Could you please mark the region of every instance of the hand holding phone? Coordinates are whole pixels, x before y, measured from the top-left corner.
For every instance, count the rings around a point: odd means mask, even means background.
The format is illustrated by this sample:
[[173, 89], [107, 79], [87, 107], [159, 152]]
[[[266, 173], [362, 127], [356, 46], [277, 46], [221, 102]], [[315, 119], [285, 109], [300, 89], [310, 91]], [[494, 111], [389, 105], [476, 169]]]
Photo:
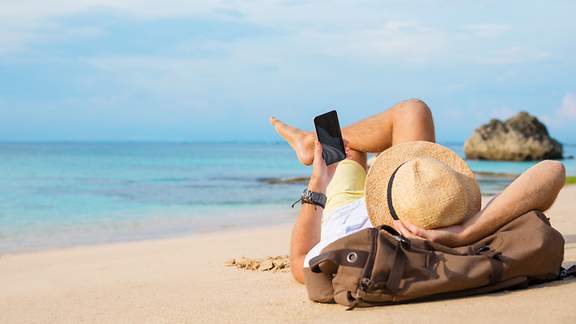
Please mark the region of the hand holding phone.
[[322, 146], [322, 154], [327, 166], [345, 159], [346, 157], [345, 149], [337, 114], [335, 110], [329, 112], [315, 117], [314, 120], [316, 131], [318, 139]]

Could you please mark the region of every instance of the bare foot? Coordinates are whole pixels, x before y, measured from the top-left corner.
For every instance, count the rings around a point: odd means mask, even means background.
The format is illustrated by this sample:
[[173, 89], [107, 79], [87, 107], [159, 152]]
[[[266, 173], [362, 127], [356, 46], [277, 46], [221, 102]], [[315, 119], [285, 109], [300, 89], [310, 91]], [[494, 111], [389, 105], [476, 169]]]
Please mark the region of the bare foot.
[[288, 125], [273, 117], [269, 118], [270, 123], [274, 126], [276, 131], [288, 142], [295, 152], [300, 162], [305, 165], [311, 165], [313, 161], [313, 156], [314, 138], [313, 134]]

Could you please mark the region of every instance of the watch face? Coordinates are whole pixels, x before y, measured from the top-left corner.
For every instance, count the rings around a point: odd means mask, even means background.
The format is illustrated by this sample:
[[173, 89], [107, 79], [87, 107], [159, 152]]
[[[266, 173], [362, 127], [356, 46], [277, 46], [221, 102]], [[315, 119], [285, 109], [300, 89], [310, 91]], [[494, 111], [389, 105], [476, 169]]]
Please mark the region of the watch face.
[[312, 200], [313, 193], [311, 191], [307, 190], [306, 189], [303, 193], [302, 198], [303, 196], [303, 200], [309, 201], [313, 201]]
[[301, 197], [301, 201], [307, 203], [309, 203], [323, 207], [324, 207], [326, 202], [326, 198], [324, 194], [320, 193], [313, 192], [307, 189], [305, 189], [302, 193]]

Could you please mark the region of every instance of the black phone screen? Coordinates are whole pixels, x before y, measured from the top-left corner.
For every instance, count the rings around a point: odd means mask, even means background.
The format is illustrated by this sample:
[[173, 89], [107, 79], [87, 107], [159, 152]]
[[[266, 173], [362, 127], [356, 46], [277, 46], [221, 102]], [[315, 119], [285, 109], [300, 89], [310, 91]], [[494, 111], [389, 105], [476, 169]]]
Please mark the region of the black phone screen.
[[329, 165], [339, 161], [344, 160], [346, 156], [345, 151], [344, 144], [339, 123], [337, 114], [335, 110], [315, 117], [314, 120], [317, 136], [319, 141], [322, 145], [323, 153], [323, 157], [327, 165]]

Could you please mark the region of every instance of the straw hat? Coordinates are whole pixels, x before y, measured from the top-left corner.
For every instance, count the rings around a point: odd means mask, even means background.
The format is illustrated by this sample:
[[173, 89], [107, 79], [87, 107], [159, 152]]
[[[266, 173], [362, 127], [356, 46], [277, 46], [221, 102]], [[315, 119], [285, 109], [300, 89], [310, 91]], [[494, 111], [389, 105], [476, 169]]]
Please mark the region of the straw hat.
[[465, 219], [479, 211], [481, 206], [481, 200], [480, 189], [473, 173], [463, 160], [455, 153], [447, 148], [431, 142], [418, 141], [404, 143], [391, 147], [380, 154], [375, 160], [368, 172], [365, 191], [367, 209], [370, 220], [373, 226], [377, 226], [385, 224], [391, 226], [394, 219], [394, 213], [400, 220], [405, 220], [422, 228], [429, 229], [448, 226], [460, 223]]

